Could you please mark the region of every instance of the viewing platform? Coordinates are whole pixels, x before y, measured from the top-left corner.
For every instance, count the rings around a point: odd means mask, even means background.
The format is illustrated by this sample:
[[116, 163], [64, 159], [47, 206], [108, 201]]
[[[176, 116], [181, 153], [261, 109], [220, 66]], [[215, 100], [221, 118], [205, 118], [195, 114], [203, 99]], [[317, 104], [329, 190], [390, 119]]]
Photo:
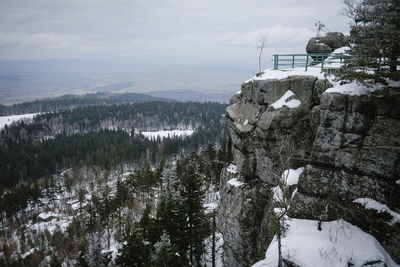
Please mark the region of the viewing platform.
[[310, 66], [315, 66], [320, 65], [321, 73], [324, 69], [331, 68], [336, 68], [341, 66], [344, 61], [344, 59], [350, 57], [345, 53], [327, 53], [323, 54], [310, 53], [306, 54], [277, 54], [273, 55], [274, 57], [274, 70], [285, 69], [292, 69], [300, 67], [304, 67], [306, 72]]

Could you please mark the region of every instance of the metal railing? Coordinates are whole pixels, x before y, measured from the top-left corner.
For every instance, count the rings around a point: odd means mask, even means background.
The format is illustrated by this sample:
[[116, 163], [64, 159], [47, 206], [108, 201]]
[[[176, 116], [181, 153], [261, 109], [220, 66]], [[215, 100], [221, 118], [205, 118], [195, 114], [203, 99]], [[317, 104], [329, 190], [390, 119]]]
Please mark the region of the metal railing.
[[280, 67], [289, 68], [304, 67], [306, 72], [309, 66], [313, 66], [321, 64], [321, 72], [324, 68], [324, 64], [325, 66], [328, 60], [330, 64], [331, 63], [342, 63], [346, 55], [343, 53], [330, 53], [322, 54], [311, 53], [307, 54], [277, 54], [273, 55], [274, 57], [274, 70], [278, 70]]

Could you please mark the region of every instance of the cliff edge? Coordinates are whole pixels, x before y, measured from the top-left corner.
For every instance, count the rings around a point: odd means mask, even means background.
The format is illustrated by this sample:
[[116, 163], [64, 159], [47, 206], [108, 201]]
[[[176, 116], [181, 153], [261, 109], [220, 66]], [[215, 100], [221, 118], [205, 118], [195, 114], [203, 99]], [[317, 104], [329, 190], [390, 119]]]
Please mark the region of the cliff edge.
[[[240, 91], [232, 97], [226, 115], [231, 150], [234, 160], [222, 173], [220, 183], [220, 202], [218, 216], [218, 227], [224, 238], [224, 266], [248, 266], [265, 258], [268, 247], [274, 243], [276, 230], [273, 223], [274, 191], [284, 171], [300, 170], [298, 180], [289, 184], [292, 196], [288, 212], [288, 235], [307, 229], [306, 223], [320, 222], [322, 229], [315, 234], [323, 234], [326, 228], [336, 224], [352, 229], [358, 233], [353, 235], [356, 245], [359, 240], [360, 246], [352, 247], [352, 253], [345, 255], [339, 251], [326, 251], [325, 258], [336, 258], [350, 266], [368, 264], [382, 264], [376, 266], [396, 266], [400, 261], [400, 90], [399, 84], [370, 88], [359, 85], [334, 85], [321, 75], [311, 76], [279, 72], [278, 79], [266, 72], [263, 77], [252, 79], [242, 84]], [[288, 266], [309, 266], [298, 262], [296, 248], [285, 247], [293, 252], [283, 253], [284, 261]], [[360, 243], [368, 244], [360, 236], [370, 240], [375, 252], [361, 257], [361, 250], [367, 250]], [[301, 246], [307, 247], [312, 240], [305, 235]], [[289, 244], [289, 240], [282, 239], [283, 248]], [[297, 220], [305, 220], [295, 227]]]

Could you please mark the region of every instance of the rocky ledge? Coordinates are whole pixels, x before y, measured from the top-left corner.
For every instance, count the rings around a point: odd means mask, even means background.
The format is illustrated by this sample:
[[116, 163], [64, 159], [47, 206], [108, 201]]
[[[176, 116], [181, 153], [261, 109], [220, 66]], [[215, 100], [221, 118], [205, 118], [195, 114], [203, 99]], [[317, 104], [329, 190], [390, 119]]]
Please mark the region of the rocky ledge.
[[[243, 84], [240, 91], [231, 98], [230, 105], [226, 111], [227, 125], [234, 162], [222, 173], [220, 186], [221, 202], [219, 206], [219, 229], [224, 238], [224, 262], [226, 266], [248, 266], [265, 257], [265, 252], [275, 234], [271, 222], [273, 203], [271, 189], [278, 184], [279, 177], [284, 169], [305, 167], [298, 180], [297, 188], [290, 205], [289, 216], [293, 218], [329, 221], [341, 219], [359, 227], [365, 232], [374, 236], [396, 262], [400, 262], [400, 222], [396, 216], [400, 211], [400, 95], [398, 89], [378, 91], [368, 95], [351, 95], [340, 93], [326, 93], [325, 90], [333, 86], [328, 80], [309, 76], [290, 76], [284, 79], [251, 80]], [[371, 209], [361, 201], [366, 199], [377, 202], [388, 209]]]

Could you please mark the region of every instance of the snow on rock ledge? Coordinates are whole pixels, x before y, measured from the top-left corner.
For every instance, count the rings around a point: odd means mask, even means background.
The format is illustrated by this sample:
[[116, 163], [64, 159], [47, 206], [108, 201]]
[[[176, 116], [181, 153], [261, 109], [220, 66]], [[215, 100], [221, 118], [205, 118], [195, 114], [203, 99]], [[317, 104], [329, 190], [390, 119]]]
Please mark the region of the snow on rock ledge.
[[370, 198], [359, 198], [355, 200], [352, 202], [360, 204], [363, 206], [367, 209], [371, 209], [375, 210], [379, 213], [386, 212], [390, 214], [393, 218], [391, 222], [389, 223], [394, 224], [400, 221], [400, 214], [391, 210], [387, 205], [380, 203]]
[[[391, 267], [398, 266], [379, 243], [373, 236], [364, 232], [359, 228], [345, 221], [341, 220], [322, 223], [322, 231], [317, 230], [318, 221], [299, 219], [291, 219], [287, 222], [289, 227], [284, 238], [282, 240], [282, 253], [283, 259], [303, 267], [326, 266], [341, 266], [345, 267], [349, 266], [360, 267], [372, 262], [376, 262], [375, 266], [387, 266]], [[254, 264], [253, 267], [273, 267], [278, 266], [278, 244], [276, 235], [267, 250], [265, 259]]]
[[296, 95], [290, 90], [288, 90], [281, 98], [272, 104], [269, 106], [271, 106], [275, 109], [278, 109], [284, 107], [282, 106], [286, 106], [289, 108], [297, 108], [301, 103], [302, 102], [296, 99], [287, 100], [290, 98]]
[[300, 167], [300, 168], [294, 170], [294, 169], [285, 170], [283, 174], [282, 175], [283, 178], [286, 178], [286, 181], [287, 185], [297, 185], [299, 178], [300, 174], [304, 171], [304, 167]]
[[245, 184], [244, 182], [240, 181], [236, 178], [231, 178], [233, 179], [230, 179], [227, 183], [235, 187], [237, 187], [241, 186]]
[[237, 174], [237, 166], [231, 163], [227, 168], [227, 171], [232, 174]]
[[371, 87], [368, 87], [357, 82], [353, 82], [351, 83], [340, 85], [336, 85], [333, 87], [328, 89], [323, 93], [338, 93], [343, 94], [360, 96], [363, 95], [367, 95], [376, 91], [383, 88], [383, 85], [379, 84], [380, 85], [375, 85]]

